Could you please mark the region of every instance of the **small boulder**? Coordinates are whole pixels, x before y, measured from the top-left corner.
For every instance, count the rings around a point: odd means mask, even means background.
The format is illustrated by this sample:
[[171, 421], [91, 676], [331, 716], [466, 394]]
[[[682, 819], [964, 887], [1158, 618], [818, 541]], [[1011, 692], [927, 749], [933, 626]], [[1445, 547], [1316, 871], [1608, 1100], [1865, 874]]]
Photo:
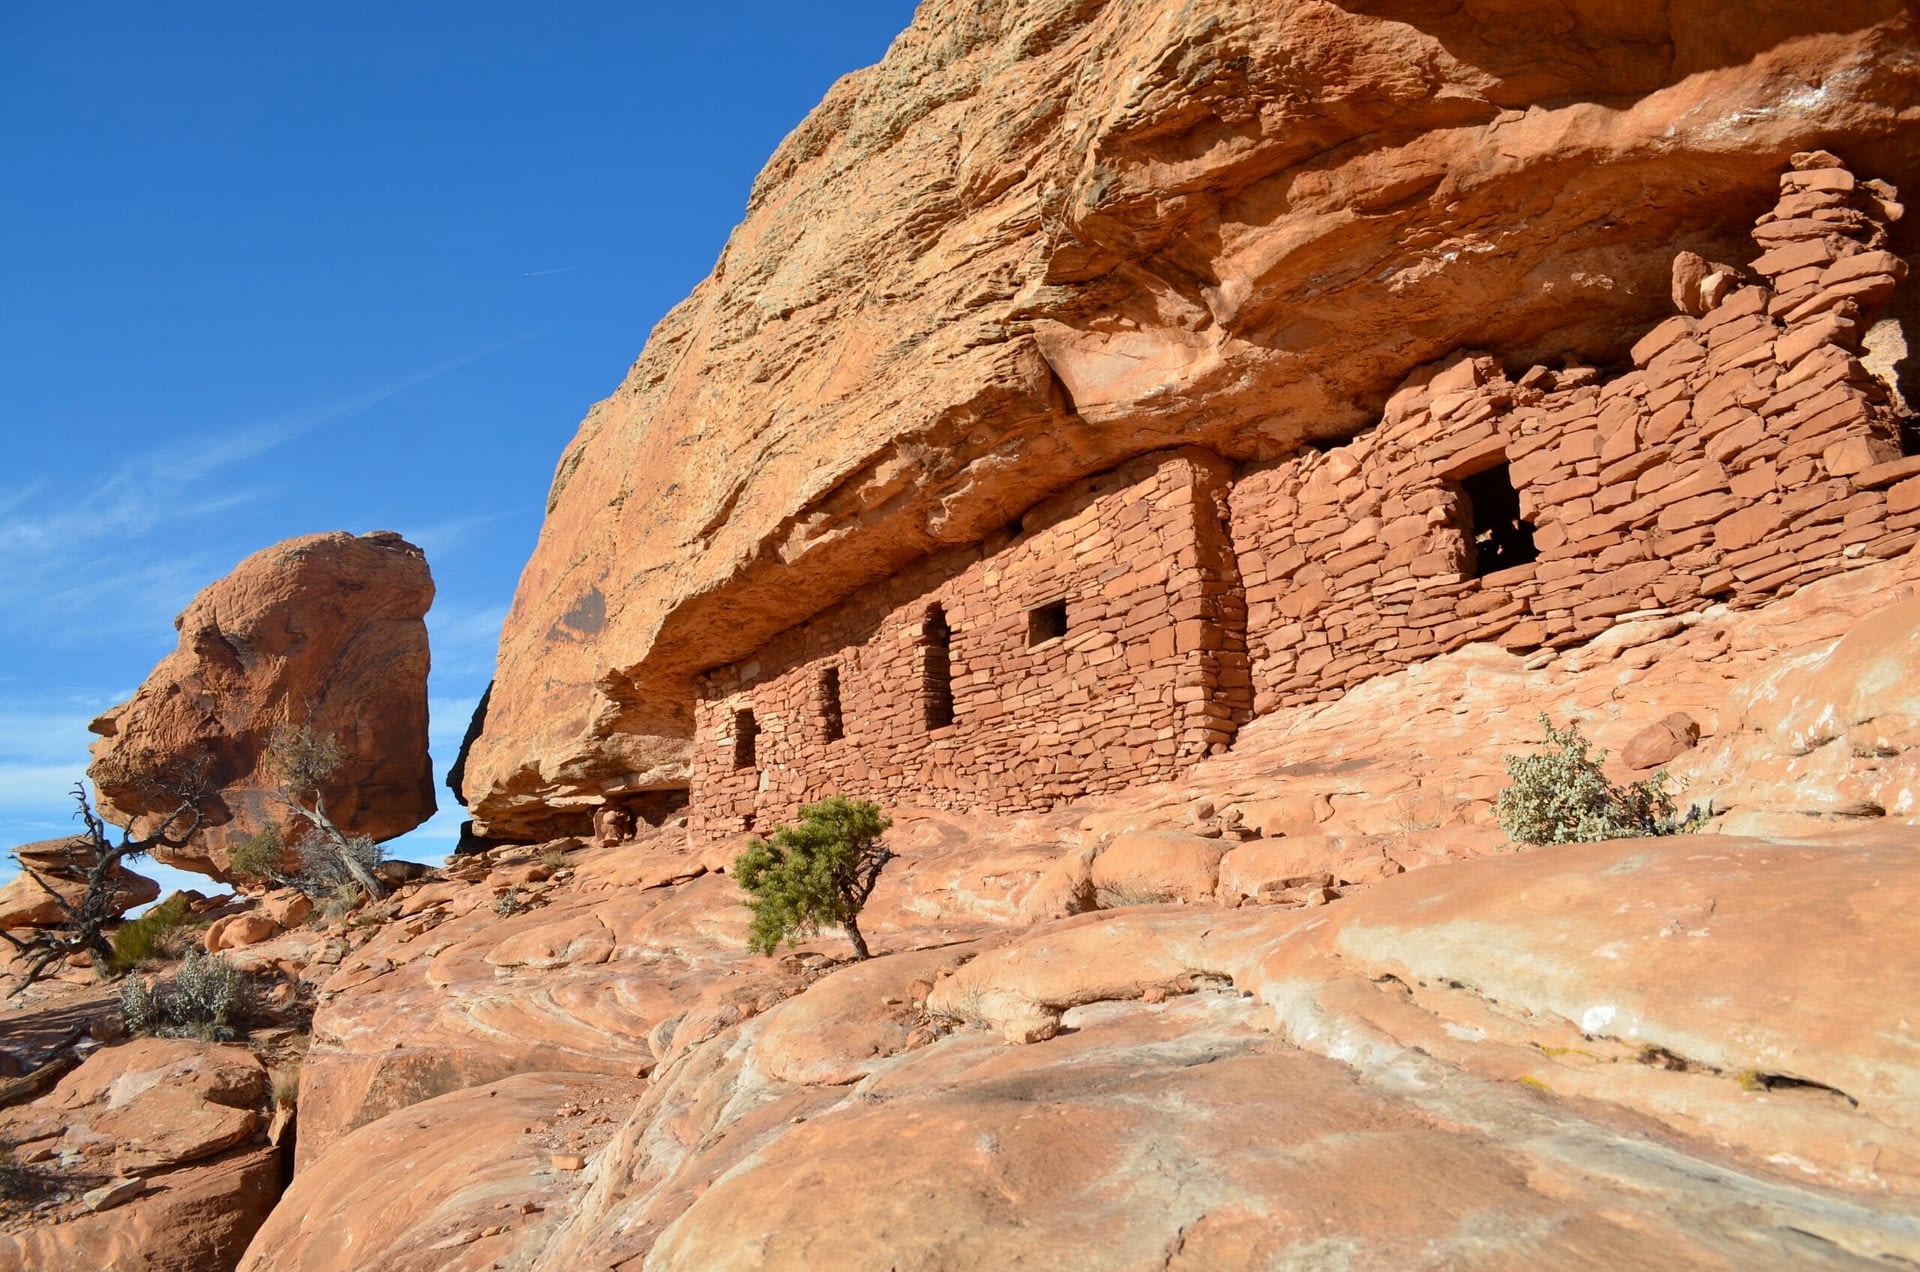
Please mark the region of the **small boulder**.
[[605, 805], [594, 812], [593, 819], [594, 840], [599, 846], [606, 847], [626, 842], [632, 838], [634, 830], [633, 816], [628, 810], [612, 805]]
[[1099, 906], [1106, 908], [1134, 904], [1211, 902], [1214, 897], [1219, 875], [1219, 863], [1231, 845], [1221, 839], [1174, 831], [1142, 831], [1120, 835], [1092, 863], [1091, 880]]
[[1698, 743], [1701, 733], [1699, 724], [1688, 714], [1675, 712], [1637, 732], [1622, 749], [1620, 761], [1632, 770], [1647, 770], [1669, 762]]
[[313, 912], [312, 899], [295, 888], [287, 888], [268, 893], [261, 901], [261, 911], [283, 928], [295, 927], [306, 921]]
[[113, 1209], [138, 1197], [145, 1189], [145, 1179], [137, 1177], [115, 1181], [83, 1193], [83, 1200], [89, 1211], [97, 1213]]

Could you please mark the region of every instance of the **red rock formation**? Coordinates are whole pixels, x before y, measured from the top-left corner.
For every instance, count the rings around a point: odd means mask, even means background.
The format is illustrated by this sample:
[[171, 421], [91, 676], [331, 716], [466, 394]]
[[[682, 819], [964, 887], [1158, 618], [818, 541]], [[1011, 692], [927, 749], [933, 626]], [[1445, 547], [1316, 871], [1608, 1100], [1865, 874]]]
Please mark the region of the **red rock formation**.
[[0, 1235], [0, 1272], [119, 1267], [185, 1272], [228, 1267], [274, 1205], [280, 1185], [279, 1153], [262, 1142], [260, 1108], [267, 1091], [267, 1074], [246, 1048], [172, 1039], [142, 1038], [96, 1052], [35, 1103], [0, 1112], [0, 1136], [22, 1153], [57, 1152], [79, 1164], [78, 1173], [101, 1179], [139, 1179], [146, 1182], [130, 1202], [94, 1215], [63, 1205], [46, 1213], [40, 1225], [19, 1235]]
[[218, 791], [206, 828], [184, 851], [161, 856], [167, 864], [218, 876], [231, 848], [283, 814], [270, 797], [274, 781], [260, 769], [262, 752], [276, 727], [304, 723], [339, 745], [344, 762], [325, 792], [328, 814], [347, 831], [391, 839], [426, 820], [436, 809], [427, 739], [428, 642], [423, 620], [434, 591], [423, 553], [390, 531], [357, 536], [339, 532], [295, 538], [255, 554], [199, 594], [177, 619], [180, 647], [161, 661], [135, 696], [96, 719], [92, 767], [103, 815], [123, 825], [165, 810], [131, 776], [206, 756]]
[[[96, 863], [89, 840], [71, 837], [30, 843], [14, 849], [10, 854], [56, 889], [69, 905], [78, 905], [86, 892], [85, 872]], [[68, 915], [40, 883], [24, 873], [0, 890], [0, 928], [58, 927], [71, 922]], [[158, 883], [118, 865], [112, 874], [112, 914], [116, 915], [159, 898]]]
[[536, 834], [559, 814], [574, 833], [606, 795], [686, 784], [693, 674], [748, 655], [768, 639], [927, 553], [981, 542], [1037, 501], [1147, 451], [1197, 443], [1238, 462], [1278, 458], [1308, 439], [1344, 438], [1363, 426], [1410, 371], [1466, 345], [1493, 350], [1517, 368], [1548, 359], [1616, 360], [1668, 307], [1674, 251], [1733, 261], [1791, 153], [1839, 143], [1859, 170], [1915, 183], [1915, 15], [1900, 1], [1740, 5], [1445, 7], [1377, 0], [1365, 4], [1050, 0], [1012, 10], [974, 0], [932, 0], [879, 66], [845, 78], [772, 158], [715, 273], [661, 323], [621, 390], [591, 412], [558, 465], [544, 530], [505, 625], [498, 686], [464, 781], [481, 832]]

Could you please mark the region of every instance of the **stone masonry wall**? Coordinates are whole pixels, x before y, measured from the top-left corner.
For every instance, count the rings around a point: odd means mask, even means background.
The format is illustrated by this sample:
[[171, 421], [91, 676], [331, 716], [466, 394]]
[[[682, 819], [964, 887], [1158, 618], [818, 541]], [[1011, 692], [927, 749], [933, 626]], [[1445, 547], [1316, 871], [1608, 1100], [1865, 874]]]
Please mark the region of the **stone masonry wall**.
[[1242, 593], [1223, 516], [1231, 466], [1207, 452], [1188, 449], [1145, 457], [1029, 511], [1014, 536], [937, 558], [772, 640], [753, 660], [716, 669], [698, 682], [691, 800], [694, 834], [704, 840], [789, 819], [802, 804], [831, 794], [1003, 811], [1045, 807], [1057, 800], [1172, 776], [1207, 752], [1225, 749], [1252, 709]]
[[1682, 254], [1674, 266], [1675, 315], [1634, 345], [1631, 370], [1609, 379], [1590, 367], [1532, 368], [1513, 380], [1492, 356], [1464, 356], [1417, 372], [1391, 397], [1378, 424], [1346, 444], [1236, 471], [1218, 456], [1192, 448], [1146, 456], [1037, 507], [992, 542], [932, 559], [774, 639], [752, 660], [712, 670], [698, 681], [691, 800], [694, 835], [704, 841], [774, 824], [826, 794], [1006, 812], [1177, 775], [1202, 755], [1224, 749], [1253, 714], [1334, 697], [1362, 681], [1478, 640], [1519, 652], [1584, 643], [1618, 621], [1723, 601], [1746, 606], [1827, 574], [1904, 552], [1920, 540], [1920, 457], [1905, 455], [1887, 387], [1861, 363], [1862, 339], [1908, 268], [1884, 243], [1902, 210], [1885, 182], [1856, 180], [1833, 155], [1796, 154], [1777, 205], [1754, 229], [1761, 255], [1745, 269]]
[[[1684, 312], [1656, 327], [1632, 349], [1634, 370], [1604, 382], [1594, 370], [1533, 368], [1511, 381], [1494, 358], [1470, 357], [1416, 374], [1393, 396], [1379, 425], [1346, 445], [1243, 473], [1231, 493], [1231, 521], [1246, 591], [1257, 711], [1335, 697], [1359, 682], [1477, 640], [1518, 651], [1580, 643], [1637, 611], [1697, 607], [1717, 599], [1745, 605], [1829, 573], [1906, 551], [1920, 535], [1920, 458], [1903, 458], [1886, 390], [1855, 357], [1870, 319], [1907, 270], [1884, 246], [1886, 225], [1901, 214], [1891, 186], [1857, 181], [1831, 154], [1796, 155], [1778, 206], [1755, 227], [1762, 254], [1747, 272], [1684, 255], [1675, 264], [1675, 301]], [[1539, 555], [1532, 562], [1480, 573], [1468, 479], [1504, 468]]]

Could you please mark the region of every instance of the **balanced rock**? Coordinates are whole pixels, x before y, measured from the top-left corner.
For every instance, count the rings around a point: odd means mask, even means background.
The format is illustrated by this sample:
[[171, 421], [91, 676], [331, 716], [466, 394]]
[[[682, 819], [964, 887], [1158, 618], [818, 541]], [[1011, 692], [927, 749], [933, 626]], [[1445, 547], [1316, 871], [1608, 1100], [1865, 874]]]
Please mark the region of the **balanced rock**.
[[166, 864], [220, 876], [230, 850], [285, 813], [272, 798], [276, 782], [262, 767], [263, 752], [277, 727], [303, 724], [338, 746], [344, 760], [324, 792], [328, 814], [348, 832], [389, 839], [420, 824], [436, 810], [427, 739], [428, 644], [424, 618], [435, 592], [423, 553], [394, 533], [382, 531], [360, 536], [337, 532], [291, 539], [244, 559], [229, 575], [203, 590], [176, 620], [180, 646], [160, 662], [134, 697], [96, 719], [92, 767], [104, 816], [123, 824], [143, 825], [173, 810], [174, 802], [141, 780], [205, 757], [216, 793], [207, 806], [207, 826], [185, 849], [155, 853]]

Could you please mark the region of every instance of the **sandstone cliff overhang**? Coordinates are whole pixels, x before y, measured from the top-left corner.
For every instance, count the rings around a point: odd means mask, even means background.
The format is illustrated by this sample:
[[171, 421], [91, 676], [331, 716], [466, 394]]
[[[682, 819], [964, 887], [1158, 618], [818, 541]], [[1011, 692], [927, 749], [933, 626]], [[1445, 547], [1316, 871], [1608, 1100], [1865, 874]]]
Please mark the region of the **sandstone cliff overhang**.
[[205, 757], [217, 796], [208, 806], [207, 827], [182, 851], [160, 855], [167, 865], [218, 875], [230, 849], [285, 813], [273, 800], [274, 780], [260, 769], [262, 754], [276, 727], [306, 724], [339, 747], [344, 761], [324, 792], [328, 813], [346, 832], [388, 839], [421, 825], [435, 810], [427, 716], [428, 639], [424, 619], [435, 591], [422, 550], [389, 531], [357, 536], [338, 531], [290, 539], [247, 557], [230, 574], [202, 590], [175, 621], [181, 640], [130, 700], [104, 713], [89, 726], [98, 735], [90, 768], [104, 817], [126, 826], [174, 807], [136, 779]]
[[1410, 370], [1470, 347], [1517, 367], [1565, 358], [1611, 363], [1668, 311], [1669, 261], [1682, 248], [1710, 261], [1735, 259], [1791, 153], [1826, 145], [1899, 184], [1920, 181], [1916, 17], [1905, 3], [1504, 7], [1497, 12], [1401, 3], [1034, 3], [1013, 11], [977, 0], [933, 0], [878, 66], [845, 78], [772, 157], [715, 272], [660, 324], [620, 390], [592, 410], [558, 465], [542, 535], [503, 632], [498, 685], [464, 783], [478, 824], [494, 833], [534, 835], [617, 794], [687, 785], [695, 674], [745, 657], [775, 635], [932, 553], [981, 542], [1037, 502], [1143, 453], [1196, 444], [1236, 462], [1276, 461], [1308, 441], [1347, 438], [1375, 417]]

